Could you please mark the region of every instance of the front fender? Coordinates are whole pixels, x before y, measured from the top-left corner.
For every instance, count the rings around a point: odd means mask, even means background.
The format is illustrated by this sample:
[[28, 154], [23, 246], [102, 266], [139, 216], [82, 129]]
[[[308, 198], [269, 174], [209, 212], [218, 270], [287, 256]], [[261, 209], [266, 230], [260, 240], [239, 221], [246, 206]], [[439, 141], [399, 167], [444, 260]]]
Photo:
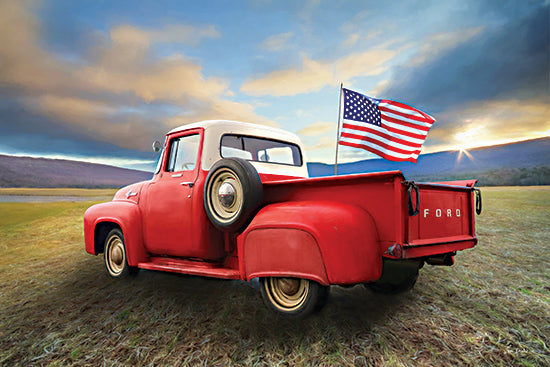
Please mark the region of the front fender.
[[323, 284], [351, 284], [379, 279], [382, 269], [382, 259], [378, 243], [378, 236], [372, 216], [358, 206], [328, 201], [303, 201], [278, 203], [267, 205], [259, 212], [245, 231], [238, 237], [239, 251], [241, 255], [241, 272], [247, 280], [259, 276], [293, 276], [311, 279]]
[[102, 223], [113, 223], [119, 226], [123, 232], [127, 254], [128, 264], [132, 266], [136, 266], [147, 259], [147, 254], [143, 245], [143, 236], [141, 212], [138, 205], [129, 201], [113, 201], [111, 202], [97, 204], [87, 209], [84, 215], [84, 227], [85, 247], [87, 252], [91, 254], [97, 255], [95, 248], [95, 230], [97, 226]]

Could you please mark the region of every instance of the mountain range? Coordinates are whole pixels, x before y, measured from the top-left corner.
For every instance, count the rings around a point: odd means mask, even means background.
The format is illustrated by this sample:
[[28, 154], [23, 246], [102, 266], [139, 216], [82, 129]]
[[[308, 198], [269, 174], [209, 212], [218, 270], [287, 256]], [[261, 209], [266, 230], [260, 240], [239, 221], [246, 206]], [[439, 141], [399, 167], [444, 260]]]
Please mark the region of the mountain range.
[[[409, 162], [393, 162], [380, 159], [372, 159], [338, 165], [338, 175], [347, 174], [396, 170], [401, 170], [408, 179], [419, 181], [435, 181], [473, 178], [477, 178], [481, 186], [494, 185], [550, 185], [550, 137], [537, 139], [508, 144], [471, 149], [465, 152], [457, 151], [449, 151], [420, 155], [417, 164]], [[127, 169], [105, 165], [66, 160], [0, 155], [0, 187], [78, 187], [95, 188], [118, 187], [151, 178], [152, 172]], [[308, 163], [308, 170], [311, 177], [328, 176], [334, 175], [334, 165], [319, 163]]]
[[102, 188], [121, 187], [136, 182], [152, 178], [152, 172], [147, 172], [127, 169], [106, 165], [67, 160], [11, 156], [7, 155], [0, 155], [0, 187], [40, 187], [44, 188], [63, 187]]
[[[470, 149], [466, 151], [447, 151], [420, 155], [416, 164], [411, 162], [394, 162], [381, 159], [372, 159], [338, 165], [338, 174], [347, 174], [396, 170], [401, 170], [407, 178], [419, 181], [474, 178], [478, 178], [481, 185], [550, 185], [550, 137], [530, 140], [507, 144]], [[308, 163], [308, 170], [311, 177], [326, 176], [334, 175], [334, 165], [319, 163]]]

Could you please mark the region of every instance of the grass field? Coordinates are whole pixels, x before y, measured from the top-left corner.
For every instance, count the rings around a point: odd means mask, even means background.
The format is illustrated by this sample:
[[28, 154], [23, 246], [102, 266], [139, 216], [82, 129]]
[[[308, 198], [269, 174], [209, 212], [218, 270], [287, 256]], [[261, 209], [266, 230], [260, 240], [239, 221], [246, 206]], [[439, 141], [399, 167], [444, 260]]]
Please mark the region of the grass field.
[[101, 258], [85, 254], [82, 233], [82, 214], [91, 202], [23, 203], [0, 203], [0, 365], [237, 365], [316, 366], [321, 365], [370, 366], [428, 366], [495, 365], [542, 366], [550, 363], [550, 187], [483, 188], [484, 210], [478, 221], [479, 246], [458, 254], [454, 267], [423, 267], [418, 284], [411, 292], [397, 296], [381, 296], [359, 286], [350, 288], [332, 287], [330, 301], [321, 313], [300, 321], [286, 319], [271, 313], [263, 304], [258, 292], [248, 283], [208, 279], [145, 271], [130, 281], [114, 281], [105, 275]]
[[112, 197], [116, 193], [117, 189], [92, 189], [70, 188], [0, 188], [0, 195], [9, 195], [32, 196], [72, 196], [95, 197], [105, 196]]

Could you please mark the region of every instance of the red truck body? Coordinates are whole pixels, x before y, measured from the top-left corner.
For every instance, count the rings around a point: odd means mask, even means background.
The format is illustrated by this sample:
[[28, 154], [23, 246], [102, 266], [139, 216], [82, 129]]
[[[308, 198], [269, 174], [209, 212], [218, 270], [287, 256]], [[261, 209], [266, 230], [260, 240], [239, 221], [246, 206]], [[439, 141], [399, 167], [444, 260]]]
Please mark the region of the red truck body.
[[[121, 231], [126, 264], [130, 268], [139, 268], [229, 279], [304, 279], [322, 286], [376, 282], [381, 278], [385, 259], [399, 261], [415, 260], [419, 264], [425, 263], [452, 265], [455, 252], [472, 247], [478, 242], [475, 232], [475, 180], [434, 183], [415, 183], [407, 181], [400, 171], [317, 178], [298, 178], [275, 172], [259, 173], [263, 194], [262, 199], [243, 226], [237, 230], [224, 230], [215, 225], [205, 211], [206, 187], [210, 170], [203, 169], [204, 129], [184, 129], [185, 134], [194, 133], [201, 137], [196, 168], [175, 173], [166, 170], [169, 153], [162, 155], [158, 171], [150, 181], [134, 184], [120, 190], [111, 202], [94, 205], [86, 211], [84, 218], [85, 243], [86, 251], [96, 255], [105, 251], [109, 234], [114, 228]], [[165, 147], [177, 134], [168, 134]]]

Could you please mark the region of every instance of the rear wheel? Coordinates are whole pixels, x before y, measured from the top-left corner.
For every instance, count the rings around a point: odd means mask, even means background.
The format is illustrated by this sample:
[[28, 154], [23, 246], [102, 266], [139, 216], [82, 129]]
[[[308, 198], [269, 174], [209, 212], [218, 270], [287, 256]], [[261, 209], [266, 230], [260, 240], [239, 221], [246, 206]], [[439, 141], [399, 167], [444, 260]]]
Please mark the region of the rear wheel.
[[264, 301], [272, 310], [285, 315], [293, 317], [304, 317], [307, 315], [320, 310], [326, 303], [328, 299], [329, 288], [307, 279], [274, 277], [270, 277], [261, 279], [261, 290]]
[[118, 278], [123, 278], [128, 276], [137, 274], [139, 268], [128, 265], [126, 249], [125, 248], [123, 232], [119, 229], [115, 228], [108, 233], [105, 241], [104, 256], [104, 261], [107, 272], [111, 277]]
[[386, 294], [398, 294], [412, 289], [417, 281], [419, 273], [419, 269], [423, 262], [419, 260], [393, 260], [385, 259], [381, 278], [374, 282], [365, 283], [365, 286], [374, 292]]

